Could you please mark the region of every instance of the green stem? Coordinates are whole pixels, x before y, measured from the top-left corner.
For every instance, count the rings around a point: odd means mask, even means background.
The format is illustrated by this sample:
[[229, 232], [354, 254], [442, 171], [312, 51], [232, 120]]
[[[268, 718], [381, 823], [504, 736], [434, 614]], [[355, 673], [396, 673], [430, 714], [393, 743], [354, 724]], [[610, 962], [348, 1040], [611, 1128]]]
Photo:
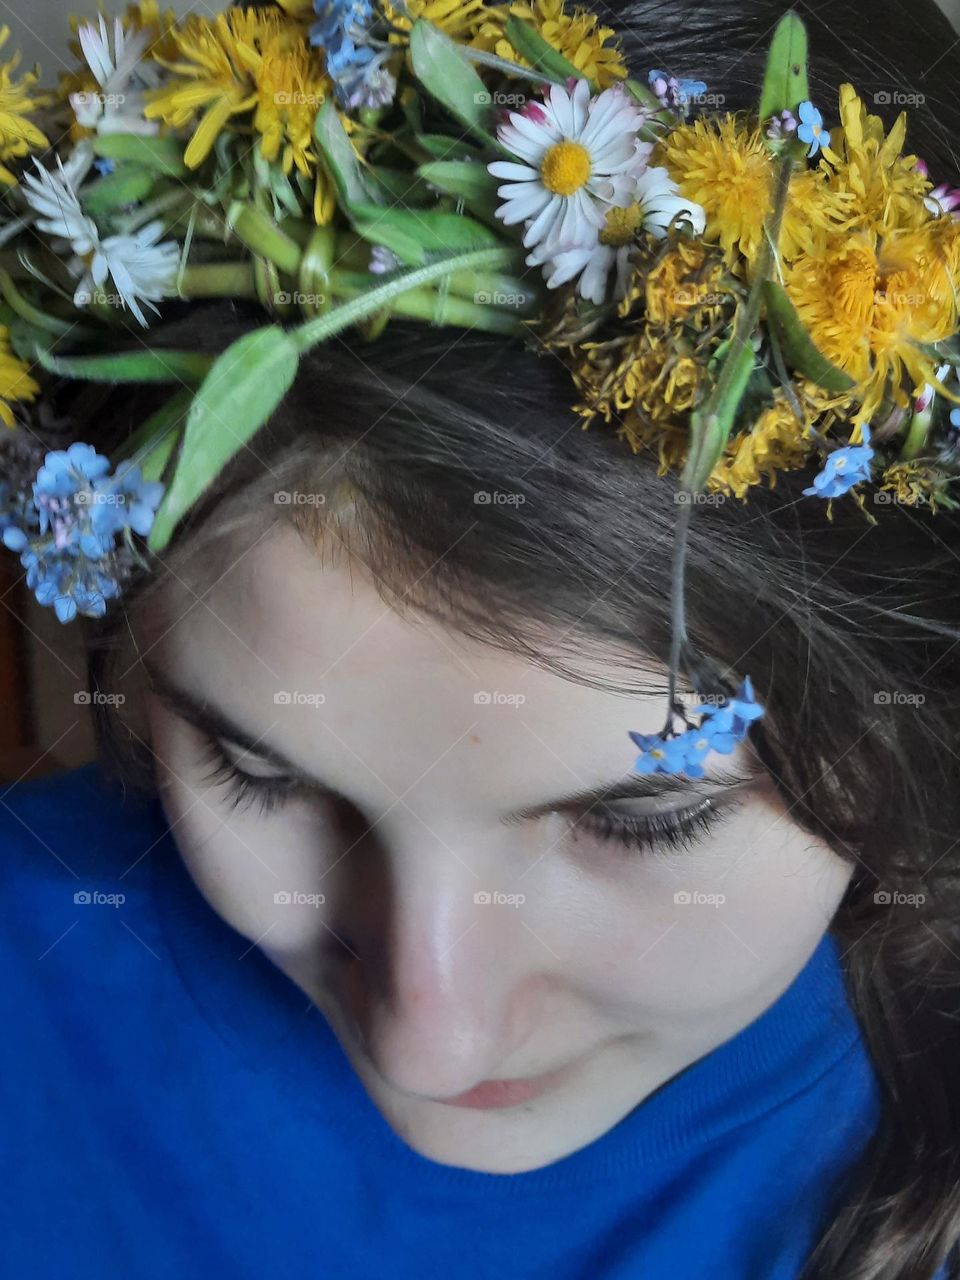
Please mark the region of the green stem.
[[22, 296], [16, 288], [10, 275], [6, 270], [0, 269], [0, 293], [15, 313], [36, 327], [59, 337], [77, 328], [76, 322], [64, 320], [42, 311], [35, 307]]
[[242, 242], [256, 254], [270, 261], [280, 270], [289, 274], [295, 274], [299, 265], [301, 253], [300, 246], [277, 225], [269, 215], [252, 205], [234, 200], [227, 213], [227, 224]]
[[304, 352], [336, 333], [375, 313], [410, 291], [432, 283], [451, 273], [451, 263], [459, 263], [459, 269], [487, 267], [493, 269], [507, 267], [514, 256], [513, 248], [497, 248], [474, 250], [393, 275], [380, 285], [365, 289], [360, 294], [323, 315], [310, 320], [290, 331], [300, 351]]
[[[533, 284], [503, 273], [462, 270], [450, 274], [445, 281], [449, 293], [487, 310], [496, 307], [515, 315], [531, 315], [543, 301]], [[353, 297], [378, 278], [366, 272], [337, 269], [330, 273], [329, 284], [331, 292]], [[506, 295], [523, 297], [524, 301], [515, 306], [507, 306], [493, 300]], [[484, 297], [485, 301], [478, 300], [478, 295]]]
[[750, 341], [759, 319], [763, 297], [763, 284], [770, 274], [774, 263], [780, 231], [789, 193], [789, 184], [794, 162], [790, 155], [783, 155], [776, 170], [773, 209], [765, 228], [765, 236], [748, 296], [738, 309], [729, 349], [716, 382], [705, 404], [692, 415], [691, 432], [693, 441], [681, 480], [682, 489], [692, 492], [702, 490], [725, 446], [754, 364], [755, 355]]
[[914, 459], [922, 453], [925, 447], [928, 434], [932, 419], [932, 408], [928, 408], [924, 412], [913, 412], [899, 456], [902, 461], [909, 461]]
[[724, 448], [753, 369], [755, 358], [751, 338], [759, 320], [764, 284], [774, 265], [781, 226], [788, 198], [793, 159], [785, 154], [776, 169], [773, 208], [765, 229], [765, 237], [748, 296], [738, 309], [729, 347], [716, 382], [703, 408], [694, 413], [691, 423], [692, 442], [677, 496], [680, 506], [672, 554], [671, 605], [672, 626], [668, 678], [668, 710], [665, 732], [672, 730], [680, 665], [687, 643], [685, 616], [685, 565], [690, 522], [696, 495], [703, 490]]
[[[427, 321], [435, 325], [448, 324], [466, 328], [517, 336], [522, 330], [516, 315], [488, 305], [479, 304], [451, 293], [442, 295], [430, 287], [408, 291], [389, 304], [393, 314]], [[360, 298], [368, 291], [368, 287], [348, 284], [335, 272], [330, 281], [331, 292], [340, 298]]]
[[183, 270], [179, 293], [181, 298], [220, 297], [232, 297], [253, 298], [257, 296], [252, 263], [248, 261], [237, 262], [205, 263], [188, 266]]
[[555, 78], [539, 72], [530, 67], [523, 67], [516, 63], [502, 58], [494, 54], [461, 45], [458, 50], [470, 61], [498, 70], [507, 75], [545, 84], [553, 84], [558, 82]]

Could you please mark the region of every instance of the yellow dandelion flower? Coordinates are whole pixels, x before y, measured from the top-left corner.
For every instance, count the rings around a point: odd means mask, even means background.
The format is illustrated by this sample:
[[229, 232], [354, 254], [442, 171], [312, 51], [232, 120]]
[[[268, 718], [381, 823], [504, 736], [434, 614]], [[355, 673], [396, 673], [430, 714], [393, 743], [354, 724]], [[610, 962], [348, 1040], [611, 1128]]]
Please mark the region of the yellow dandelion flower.
[[317, 112], [332, 88], [330, 80], [323, 68], [320, 56], [302, 36], [292, 37], [288, 31], [282, 31], [266, 43], [262, 51], [254, 49], [250, 61], [257, 97], [253, 126], [260, 135], [260, 151], [269, 162], [279, 160], [284, 173], [289, 174], [294, 166], [305, 176], [311, 174], [316, 164], [316, 154], [313, 148], [313, 127]]
[[264, 47], [279, 36], [283, 17], [280, 11], [232, 8], [213, 19], [192, 15], [172, 34], [178, 50], [175, 60], [157, 59], [174, 74], [171, 83], [148, 93], [145, 114], [148, 119], [159, 119], [174, 128], [197, 125], [183, 156], [188, 168], [197, 168], [209, 154], [218, 136], [233, 116], [247, 112], [258, 104], [254, 73]]
[[880, 490], [892, 493], [898, 503], [911, 506], [929, 506], [932, 513], [936, 514], [938, 503], [954, 506], [945, 491], [946, 487], [944, 474], [936, 468], [918, 461], [908, 461], [893, 463], [882, 472]]
[[719, 244], [729, 265], [734, 263], [738, 252], [751, 260], [762, 243], [763, 225], [771, 207], [773, 162], [759, 129], [746, 127], [731, 114], [715, 119], [699, 119], [678, 126], [657, 144], [651, 163], [664, 165], [685, 197], [701, 205], [706, 213], [705, 239]]
[[856, 226], [876, 232], [899, 228], [915, 228], [929, 222], [933, 216], [922, 200], [931, 184], [916, 167], [918, 157], [904, 153], [907, 115], [902, 112], [887, 135], [880, 117], [870, 115], [850, 83], [840, 86], [839, 109], [841, 128], [831, 132], [832, 146], [824, 150], [821, 165], [835, 191], [855, 196]]
[[855, 379], [861, 407], [855, 421], [869, 421], [889, 391], [895, 403], [902, 406], [928, 382], [935, 382], [937, 362], [919, 347], [951, 336], [957, 328], [957, 256], [960, 252], [960, 238], [944, 222], [943, 228], [934, 222], [926, 228], [881, 239], [868, 231], [823, 237], [812, 253], [803, 254], [785, 268], [784, 284], [811, 338], [825, 356]]
[[[484, 23], [488, 21], [491, 12], [486, 0], [406, 0], [405, 8], [409, 16], [391, 4], [388, 0], [384, 0], [383, 7], [384, 14], [399, 32], [408, 32], [415, 21], [425, 18], [441, 29], [452, 39], [460, 43], [474, 45]], [[390, 36], [391, 43], [403, 43], [405, 38], [395, 32]]]
[[174, 35], [178, 22], [177, 13], [172, 9], [161, 10], [158, 0], [137, 0], [137, 2], [128, 4], [120, 20], [126, 30], [137, 30], [147, 32], [149, 39], [143, 55], [145, 60], [166, 58], [171, 59], [177, 57], [177, 47]]
[[7, 427], [14, 427], [15, 420], [10, 401], [33, 401], [41, 388], [30, 374], [28, 366], [9, 350], [9, 330], [4, 326], [0, 326], [0, 418]]
[[579, 344], [571, 371], [582, 400], [574, 409], [588, 421], [598, 414], [608, 423], [631, 411], [633, 417], [661, 427], [679, 423], [695, 404], [705, 373], [704, 362], [697, 359], [688, 346], [673, 344], [668, 336], [647, 327], [638, 332], [611, 342], [587, 342]]
[[762, 483], [765, 478], [772, 489], [779, 472], [803, 467], [809, 458], [811, 445], [806, 422], [798, 419], [794, 409], [785, 397], [778, 396], [772, 405], [762, 411], [750, 429], [734, 437], [728, 442], [725, 452], [709, 478], [708, 489], [728, 493], [740, 499], [745, 497], [750, 487]]
[[650, 323], [665, 328], [684, 322], [698, 330], [706, 329], [714, 324], [724, 303], [731, 303], [736, 299], [716, 250], [693, 238], [681, 238], [648, 269], [642, 263], [618, 309], [620, 316], [626, 316], [638, 297], [642, 293], [646, 317]]
[[[19, 52], [0, 66], [0, 184], [16, 185], [17, 177], [6, 166], [6, 161], [26, 156], [33, 150], [49, 146], [49, 141], [42, 132], [26, 115], [45, 103], [45, 96], [32, 96], [30, 92], [38, 79], [34, 72], [25, 73], [18, 81], [13, 76], [21, 58]], [[10, 37], [10, 28], [5, 25], [0, 28], [0, 49]]]
[[529, 24], [555, 49], [602, 90], [625, 79], [629, 71], [618, 43], [609, 43], [616, 40], [617, 34], [613, 28], [600, 26], [598, 16], [578, 6], [571, 14], [566, 11], [565, 0], [530, 0], [526, 3], [517, 2], [489, 9], [472, 44], [524, 66], [529, 65], [515, 51], [504, 35], [507, 18], [512, 15]]
[[659, 475], [664, 476], [669, 472], [681, 470], [686, 456], [689, 437], [687, 428], [670, 424], [655, 423], [634, 410], [627, 413], [618, 432], [618, 437], [626, 439], [633, 453], [652, 452], [656, 457]]

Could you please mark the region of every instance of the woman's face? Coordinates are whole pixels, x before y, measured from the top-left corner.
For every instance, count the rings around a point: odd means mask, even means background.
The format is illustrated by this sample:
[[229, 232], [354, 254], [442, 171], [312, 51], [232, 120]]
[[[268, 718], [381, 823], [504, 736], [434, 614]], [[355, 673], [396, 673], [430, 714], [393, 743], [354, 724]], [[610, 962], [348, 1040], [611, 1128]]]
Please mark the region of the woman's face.
[[[204, 595], [179, 587], [169, 599], [171, 619], [145, 656], [167, 696], [150, 695], [149, 712], [164, 808], [187, 866], [212, 908], [269, 956], [322, 1009], [376, 1106], [407, 1144], [434, 1161], [495, 1173], [526, 1171], [557, 1160], [602, 1135], [666, 1080], [747, 1025], [784, 991], [818, 944], [847, 885], [850, 870], [821, 841], [799, 829], [765, 777], [754, 773], [746, 752], [721, 759], [704, 782], [634, 775], [636, 751], [626, 731], [654, 732], [663, 723], [664, 696], [618, 695], [575, 684], [512, 656], [463, 640], [432, 621], [403, 618], [382, 601], [359, 564], [325, 563], [286, 526], [247, 551]], [[221, 754], [225, 767], [211, 780], [212, 759]]]

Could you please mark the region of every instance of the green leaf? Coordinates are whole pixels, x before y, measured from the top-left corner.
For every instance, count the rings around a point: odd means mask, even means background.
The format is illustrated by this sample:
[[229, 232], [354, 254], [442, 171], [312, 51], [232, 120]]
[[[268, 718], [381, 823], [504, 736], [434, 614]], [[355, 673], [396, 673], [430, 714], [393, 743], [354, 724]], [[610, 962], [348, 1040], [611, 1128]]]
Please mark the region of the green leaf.
[[[521, 56], [536, 70], [562, 84], [571, 76], [577, 79], [585, 79], [584, 73], [551, 46], [535, 28], [511, 14], [506, 21], [505, 34], [508, 41], [517, 53]], [[595, 87], [591, 82], [591, 91], [595, 93]]]
[[825, 390], [833, 394], [840, 394], [852, 388], [856, 381], [832, 363], [819, 351], [802, 322], [792, 302], [783, 287], [773, 280], [766, 280], [763, 287], [768, 322], [790, 367], [812, 380]]
[[695, 492], [703, 488], [722, 454], [755, 366], [755, 353], [750, 343], [740, 341], [732, 346], [724, 361], [724, 383], [726, 394], [719, 400], [713, 412], [695, 411], [691, 417], [691, 444], [681, 481], [684, 487]]
[[155, 170], [140, 164], [124, 164], [91, 184], [81, 187], [79, 195], [84, 211], [96, 219], [104, 218], [127, 205], [146, 199], [152, 191], [158, 176]]
[[50, 372], [73, 379], [108, 383], [153, 383], [172, 382], [197, 383], [205, 376], [214, 361], [210, 356], [186, 351], [155, 349], [87, 356], [55, 356], [47, 349], [38, 346], [35, 355], [39, 363]]
[[342, 206], [349, 211], [355, 203], [379, 202], [379, 195], [364, 173], [332, 100], [328, 98], [323, 103], [316, 117], [314, 125], [314, 136], [337, 188]]
[[293, 338], [279, 326], [267, 326], [248, 333], [230, 345], [216, 360], [194, 397], [188, 414], [182, 449], [174, 476], [157, 513], [147, 544], [156, 552], [165, 548], [177, 523], [235, 455], [274, 412], [295, 379], [300, 354]]
[[495, 231], [470, 218], [452, 212], [437, 210], [386, 209], [375, 206], [354, 206], [353, 223], [356, 232], [371, 242], [387, 246], [407, 265], [420, 266], [431, 260], [429, 255], [444, 254], [448, 255], [478, 249], [499, 247], [503, 243]]
[[494, 221], [498, 199], [496, 194], [498, 182], [488, 171], [485, 165], [472, 161], [449, 160], [445, 161], [436, 160], [420, 165], [416, 171], [422, 178], [449, 194], [462, 198], [467, 208], [486, 221]]
[[462, 54], [456, 44], [428, 20], [420, 19], [414, 23], [409, 35], [409, 49], [415, 75], [432, 97], [441, 104], [467, 129], [488, 143], [493, 142], [491, 126], [491, 95], [481, 78]]
[[762, 122], [783, 110], [795, 111], [800, 102], [810, 99], [807, 69], [807, 34], [803, 23], [797, 14], [791, 11], [783, 16], [775, 29], [768, 54], [758, 116]]
[[[152, 480], [159, 479], [170, 451], [182, 432], [183, 420], [194, 394], [194, 388], [182, 388], [171, 396], [133, 432], [131, 436], [110, 455], [114, 467], [123, 459], [130, 459], [141, 467], [146, 478]], [[164, 446], [169, 436], [169, 450]]]
[[183, 161], [183, 143], [174, 137], [158, 137], [119, 133], [104, 133], [92, 138], [93, 150], [97, 155], [120, 162], [131, 161], [168, 176], [182, 178], [188, 176], [189, 171]]

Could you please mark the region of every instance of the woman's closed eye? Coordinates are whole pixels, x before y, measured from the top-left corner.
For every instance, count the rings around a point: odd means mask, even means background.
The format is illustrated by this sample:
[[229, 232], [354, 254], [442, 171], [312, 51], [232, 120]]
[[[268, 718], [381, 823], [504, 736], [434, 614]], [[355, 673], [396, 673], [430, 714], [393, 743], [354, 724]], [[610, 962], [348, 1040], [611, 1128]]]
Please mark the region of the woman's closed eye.
[[[648, 803], [645, 809], [617, 807], [614, 803], [599, 803], [575, 812], [562, 813], [567, 820], [567, 833], [575, 842], [585, 837], [619, 846], [628, 851], [644, 853], [673, 852], [690, 849], [707, 836], [739, 806], [738, 787], [748, 779], [738, 779], [717, 789], [715, 794], [706, 796], [689, 793], [665, 806], [663, 799]], [[253, 768], [267, 770], [273, 767], [259, 762], [249, 753], [243, 753], [244, 766], [234, 759], [225, 745], [211, 736], [206, 743], [205, 756], [214, 766], [204, 778], [205, 784], [222, 786], [225, 800], [231, 807], [242, 811], [253, 807], [262, 815], [272, 813], [294, 798], [329, 798], [331, 793], [303, 778], [276, 772], [252, 772]]]

